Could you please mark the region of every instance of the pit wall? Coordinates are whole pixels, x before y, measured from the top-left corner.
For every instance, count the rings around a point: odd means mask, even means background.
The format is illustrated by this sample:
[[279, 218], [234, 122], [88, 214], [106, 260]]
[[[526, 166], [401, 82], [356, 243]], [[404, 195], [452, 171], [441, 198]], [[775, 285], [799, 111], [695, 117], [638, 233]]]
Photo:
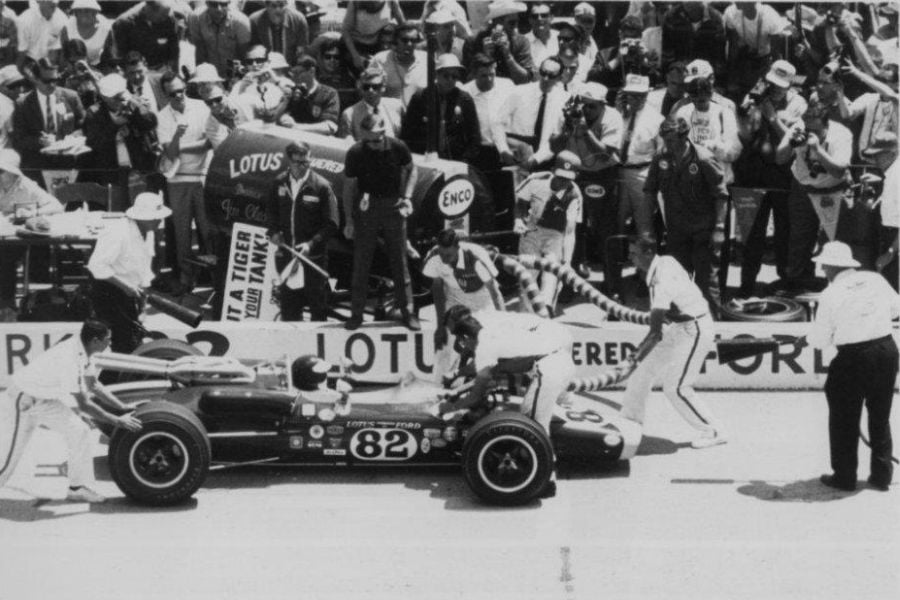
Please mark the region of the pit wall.
[[[275, 359], [313, 353], [335, 363], [346, 356], [359, 366], [359, 379], [390, 380], [395, 376], [411, 371], [424, 378], [430, 377], [433, 360], [433, 331], [411, 332], [403, 327], [379, 323], [368, 324], [351, 333], [337, 323], [330, 324], [259, 322], [208, 322], [194, 330], [178, 325], [160, 328], [154, 335], [191, 342], [207, 354], [228, 355], [243, 359]], [[821, 389], [833, 351], [822, 352], [807, 346], [798, 350], [786, 344], [777, 352], [744, 359], [727, 365], [718, 365], [714, 351], [708, 355], [697, 389], [745, 390], [752, 389]], [[573, 356], [578, 376], [587, 376], [608, 366], [616, 366], [635, 348], [647, 331], [647, 327], [621, 323], [605, 323], [598, 327], [590, 324], [569, 323], [574, 341]], [[64, 337], [78, 333], [80, 323], [17, 323], [0, 325], [0, 388], [6, 388], [12, 372]], [[720, 323], [716, 325], [718, 336], [725, 339], [737, 336], [768, 337], [776, 335], [804, 335], [810, 327], [809, 323]], [[894, 337], [900, 341], [900, 332], [895, 328]]]

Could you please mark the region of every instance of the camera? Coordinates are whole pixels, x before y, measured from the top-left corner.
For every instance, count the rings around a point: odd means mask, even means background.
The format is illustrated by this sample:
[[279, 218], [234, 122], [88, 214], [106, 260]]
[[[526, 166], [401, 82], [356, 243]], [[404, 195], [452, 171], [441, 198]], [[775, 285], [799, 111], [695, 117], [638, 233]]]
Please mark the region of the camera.
[[240, 60], [231, 60], [231, 69], [232, 77], [239, 79], [243, 77], [247, 72], [247, 68], [242, 64]]
[[771, 85], [764, 79], [760, 79], [748, 93], [748, 97], [757, 104], [761, 103], [764, 100], [768, 93]]
[[789, 142], [790, 146], [796, 148], [804, 145], [808, 142], [809, 136], [808, 132], [801, 130], [795, 130], [791, 135]]
[[568, 99], [562, 110], [564, 121], [565, 128], [572, 128], [575, 124], [584, 119], [583, 103], [578, 96], [573, 96]]

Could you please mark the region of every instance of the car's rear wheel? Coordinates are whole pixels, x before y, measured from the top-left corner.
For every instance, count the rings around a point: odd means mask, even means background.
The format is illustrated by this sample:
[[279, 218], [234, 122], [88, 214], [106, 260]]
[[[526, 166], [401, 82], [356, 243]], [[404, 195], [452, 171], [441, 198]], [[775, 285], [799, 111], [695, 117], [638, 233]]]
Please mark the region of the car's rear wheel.
[[550, 440], [541, 427], [534, 421], [518, 413], [500, 412], [490, 414], [477, 423], [469, 432], [463, 447], [462, 465], [465, 478], [469, 486], [478, 497], [488, 503], [508, 506], [525, 504], [537, 498], [548, 485], [554, 468], [554, 455]]
[[211, 459], [211, 447], [205, 428], [199, 419], [186, 408], [164, 401], [155, 401], [140, 406], [133, 414], [142, 421], [142, 430], [135, 432], [117, 428], [110, 440], [108, 457], [110, 472], [113, 480], [128, 497], [140, 503], [159, 506], [177, 504], [190, 498], [203, 483], [208, 473]]

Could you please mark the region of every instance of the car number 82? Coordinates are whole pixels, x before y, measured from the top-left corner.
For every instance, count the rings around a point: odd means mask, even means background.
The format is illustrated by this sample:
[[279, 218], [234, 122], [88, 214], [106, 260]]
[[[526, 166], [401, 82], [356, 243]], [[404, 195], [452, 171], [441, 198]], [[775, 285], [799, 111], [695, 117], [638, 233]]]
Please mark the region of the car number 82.
[[418, 446], [416, 439], [406, 430], [394, 429], [362, 429], [353, 435], [350, 442], [350, 449], [353, 456], [362, 460], [394, 460], [399, 461], [411, 459], [415, 454]]

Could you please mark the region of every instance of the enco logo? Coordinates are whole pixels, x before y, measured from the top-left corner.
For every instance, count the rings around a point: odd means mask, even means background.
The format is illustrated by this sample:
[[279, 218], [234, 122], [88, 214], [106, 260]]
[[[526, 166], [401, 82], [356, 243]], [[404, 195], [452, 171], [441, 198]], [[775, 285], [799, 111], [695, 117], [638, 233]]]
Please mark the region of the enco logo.
[[451, 219], [465, 214], [474, 201], [475, 194], [474, 187], [470, 181], [461, 178], [449, 182], [440, 192], [438, 198], [438, 206], [441, 213], [445, 218]]

